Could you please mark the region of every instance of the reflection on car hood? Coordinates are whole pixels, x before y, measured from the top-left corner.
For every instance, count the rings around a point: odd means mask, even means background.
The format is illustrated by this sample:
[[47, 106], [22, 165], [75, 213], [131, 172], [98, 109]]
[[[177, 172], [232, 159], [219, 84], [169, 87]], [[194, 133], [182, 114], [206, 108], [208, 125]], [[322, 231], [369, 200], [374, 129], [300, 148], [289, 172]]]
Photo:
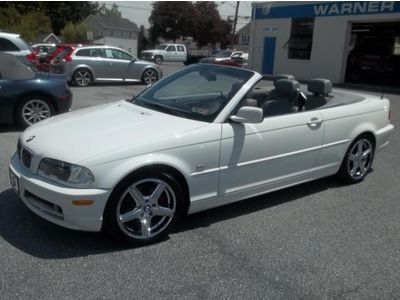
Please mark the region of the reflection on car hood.
[[[86, 166], [90, 166], [90, 160], [101, 157], [102, 162], [120, 159], [117, 151], [129, 149], [129, 155], [132, 156], [182, 146], [184, 142], [181, 136], [208, 123], [201, 122], [182, 118], [147, 109], [124, 101], [113, 103], [88, 108], [57, 116], [38, 123], [28, 128], [21, 136], [22, 141], [37, 155], [57, 159], [76, 164], [82, 163]], [[36, 137], [26, 144], [26, 140], [34, 135]]]

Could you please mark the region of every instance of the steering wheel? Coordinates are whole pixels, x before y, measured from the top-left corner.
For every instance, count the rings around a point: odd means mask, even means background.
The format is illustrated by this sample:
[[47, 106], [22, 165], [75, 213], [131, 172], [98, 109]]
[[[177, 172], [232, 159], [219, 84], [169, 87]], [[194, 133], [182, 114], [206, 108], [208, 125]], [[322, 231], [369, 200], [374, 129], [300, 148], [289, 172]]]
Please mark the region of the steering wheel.
[[224, 95], [222, 91], [220, 91], [220, 95], [215, 99], [221, 104], [225, 103], [228, 98], [225, 96]]

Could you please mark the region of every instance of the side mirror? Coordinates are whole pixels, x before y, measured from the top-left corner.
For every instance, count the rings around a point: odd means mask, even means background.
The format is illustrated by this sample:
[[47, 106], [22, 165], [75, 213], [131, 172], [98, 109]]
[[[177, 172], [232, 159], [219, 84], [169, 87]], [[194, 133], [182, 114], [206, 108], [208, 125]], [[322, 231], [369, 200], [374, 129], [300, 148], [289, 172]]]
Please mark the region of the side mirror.
[[230, 117], [231, 120], [236, 123], [261, 123], [263, 120], [263, 111], [260, 107], [242, 106], [238, 111], [236, 115]]

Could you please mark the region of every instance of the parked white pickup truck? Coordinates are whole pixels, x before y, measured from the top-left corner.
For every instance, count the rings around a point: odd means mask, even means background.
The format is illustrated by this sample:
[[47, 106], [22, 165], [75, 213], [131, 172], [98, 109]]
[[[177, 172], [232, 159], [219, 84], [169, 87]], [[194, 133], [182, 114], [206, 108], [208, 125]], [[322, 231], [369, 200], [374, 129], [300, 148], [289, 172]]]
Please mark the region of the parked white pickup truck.
[[162, 64], [163, 61], [170, 62], [186, 62], [187, 58], [187, 51], [185, 45], [181, 44], [162, 44], [155, 48], [157, 49], [141, 51], [141, 59], [149, 61], [153, 61], [158, 64]]

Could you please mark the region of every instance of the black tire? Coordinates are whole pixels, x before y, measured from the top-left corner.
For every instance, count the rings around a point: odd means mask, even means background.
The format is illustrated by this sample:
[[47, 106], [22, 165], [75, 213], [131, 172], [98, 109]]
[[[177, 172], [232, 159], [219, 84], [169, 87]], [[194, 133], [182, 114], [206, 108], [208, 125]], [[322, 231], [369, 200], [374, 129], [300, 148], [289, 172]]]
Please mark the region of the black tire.
[[355, 139], [351, 144], [348, 149], [342, 162], [340, 169], [336, 175], [338, 179], [345, 183], [349, 183], [349, 184], [361, 182], [366, 176], [369, 172], [371, 168], [374, 156], [375, 148], [375, 143], [373, 138], [368, 134], [362, 134]]
[[17, 124], [20, 128], [24, 129], [38, 122], [49, 118], [55, 114], [55, 109], [50, 97], [43, 95], [38, 94], [36, 95], [30, 95], [26, 97], [21, 101], [20, 101], [16, 107], [15, 114]]
[[[107, 203], [104, 214], [103, 229], [119, 241], [125, 243], [132, 245], [144, 245], [158, 241], [167, 235], [172, 227], [182, 215], [184, 207], [184, 193], [178, 181], [170, 174], [158, 172], [142, 172], [128, 177], [118, 184], [111, 195]], [[156, 189], [163, 190], [159, 193], [155, 193]], [[154, 198], [150, 197], [155, 194]]]
[[142, 83], [147, 85], [151, 84], [155, 82], [159, 79], [157, 71], [154, 69], [150, 68], [145, 70], [144, 71], [141, 79]]
[[75, 85], [81, 87], [86, 87], [90, 85], [92, 83], [93, 79], [93, 75], [89, 69], [85, 68], [78, 68], [73, 74], [72, 80]]
[[163, 57], [159, 55], [158, 55], [154, 57], [154, 62], [159, 65], [161, 65], [163, 61]]

